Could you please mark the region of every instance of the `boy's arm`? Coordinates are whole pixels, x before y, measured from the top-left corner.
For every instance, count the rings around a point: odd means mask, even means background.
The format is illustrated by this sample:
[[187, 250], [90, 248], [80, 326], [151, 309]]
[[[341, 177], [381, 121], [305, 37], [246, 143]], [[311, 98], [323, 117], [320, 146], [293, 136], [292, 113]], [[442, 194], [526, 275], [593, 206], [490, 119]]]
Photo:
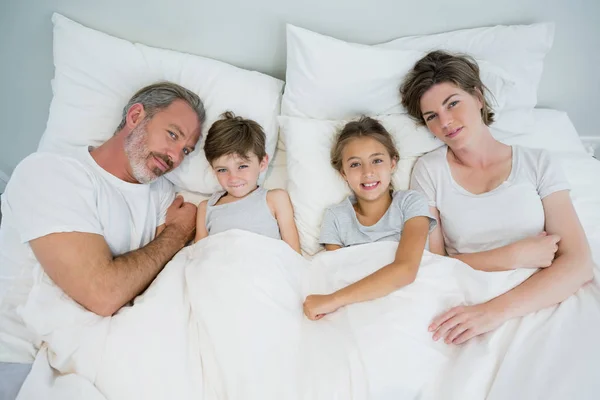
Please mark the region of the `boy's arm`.
[[196, 233], [195, 237], [194, 242], [195, 243], [204, 238], [208, 236], [206, 225], [206, 213], [208, 200], [204, 200], [198, 205], [196, 223]]
[[282, 239], [297, 252], [301, 254], [299, 237], [296, 225], [294, 219], [294, 213], [292, 204], [288, 194], [285, 190], [279, 189], [269, 190], [267, 196], [267, 200], [273, 207], [275, 215], [279, 228]]

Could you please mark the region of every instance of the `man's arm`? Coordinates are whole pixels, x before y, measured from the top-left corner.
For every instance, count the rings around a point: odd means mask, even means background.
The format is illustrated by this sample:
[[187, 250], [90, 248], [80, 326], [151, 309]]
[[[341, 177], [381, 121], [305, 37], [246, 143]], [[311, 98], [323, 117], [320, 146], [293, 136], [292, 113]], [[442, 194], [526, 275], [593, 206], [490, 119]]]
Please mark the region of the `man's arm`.
[[194, 232], [196, 207], [178, 198], [170, 208], [164, 229], [157, 238], [142, 248], [114, 258], [103, 236], [95, 234], [76, 232], [50, 234], [33, 240], [29, 242], [36, 257], [48, 275], [66, 294], [91, 311], [102, 316], [110, 316], [148, 287], [165, 265], [191, 238]]

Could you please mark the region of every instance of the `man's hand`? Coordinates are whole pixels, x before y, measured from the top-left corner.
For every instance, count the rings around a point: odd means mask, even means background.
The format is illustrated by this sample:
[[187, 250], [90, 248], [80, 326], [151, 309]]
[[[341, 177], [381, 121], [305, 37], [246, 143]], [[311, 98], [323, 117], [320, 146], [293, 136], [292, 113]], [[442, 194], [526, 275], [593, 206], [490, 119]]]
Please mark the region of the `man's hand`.
[[187, 242], [193, 239], [194, 237], [196, 226], [196, 219], [197, 207], [190, 203], [184, 201], [182, 196], [177, 196], [169, 208], [168, 207], [165, 223], [166, 228], [170, 226], [180, 231], [185, 238]]

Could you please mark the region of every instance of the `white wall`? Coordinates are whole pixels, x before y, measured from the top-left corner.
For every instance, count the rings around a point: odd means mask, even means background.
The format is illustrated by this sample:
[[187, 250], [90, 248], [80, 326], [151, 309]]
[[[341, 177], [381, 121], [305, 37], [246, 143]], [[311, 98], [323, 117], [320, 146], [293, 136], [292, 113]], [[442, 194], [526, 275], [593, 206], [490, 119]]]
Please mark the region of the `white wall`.
[[283, 78], [285, 73], [285, 47], [284, 24], [289, 22], [346, 40], [371, 44], [406, 35], [421, 34], [488, 25], [556, 21], [555, 45], [547, 58], [539, 95], [539, 105], [567, 111], [582, 136], [600, 135], [595, 123], [600, 105], [600, 74], [596, 73], [600, 62], [600, 3], [596, 0], [431, 0], [427, 1], [403, 0], [175, 0], [168, 1], [160, 0], [0, 0], [0, 170], [9, 174], [19, 161], [35, 149], [45, 127], [51, 96], [50, 81], [53, 75], [51, 14], [54, 10], [85, 25], [120, 37], [154, 46], [185, 51], [214, 58]]

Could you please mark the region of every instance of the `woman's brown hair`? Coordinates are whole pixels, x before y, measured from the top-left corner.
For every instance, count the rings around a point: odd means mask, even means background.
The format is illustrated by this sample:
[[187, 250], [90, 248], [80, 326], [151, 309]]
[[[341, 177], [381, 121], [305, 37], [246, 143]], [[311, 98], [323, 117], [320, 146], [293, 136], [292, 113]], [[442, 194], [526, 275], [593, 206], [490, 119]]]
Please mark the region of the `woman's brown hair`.
[[429, 53], [417, 62], [404, 80], [400, 88], [402, 104], [412, 118], [421, 125], [425, 125], [421, 110], [420, 102], [422, 97], [430, 88], [439, 83], [448, 82], [457, 86], [461, 89], [478, 98], [482, 103], [481, 115], [484, 123], [489, 126], [494, 122], [494, 113], [486, 98], [486, 94], [491, 94], [480, 78], [479, 66], [472, 57], [465, 55], [456, 55], [440, 50]]

